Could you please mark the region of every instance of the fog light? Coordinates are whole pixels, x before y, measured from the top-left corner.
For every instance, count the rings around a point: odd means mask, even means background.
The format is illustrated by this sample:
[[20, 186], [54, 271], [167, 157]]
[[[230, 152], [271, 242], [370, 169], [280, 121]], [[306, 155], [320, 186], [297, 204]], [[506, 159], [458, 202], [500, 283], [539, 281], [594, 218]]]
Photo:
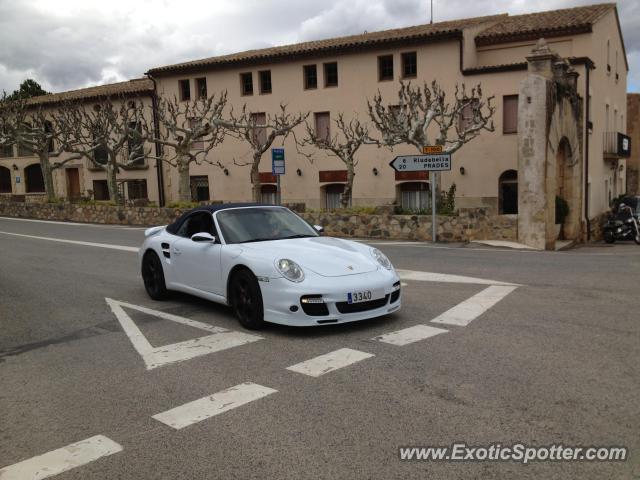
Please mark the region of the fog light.
[[291, 305], [293, 306], [289, 306], [291, 307], [289, 308], [291, 312], [297, 312], [299, 307], [295, 305]]

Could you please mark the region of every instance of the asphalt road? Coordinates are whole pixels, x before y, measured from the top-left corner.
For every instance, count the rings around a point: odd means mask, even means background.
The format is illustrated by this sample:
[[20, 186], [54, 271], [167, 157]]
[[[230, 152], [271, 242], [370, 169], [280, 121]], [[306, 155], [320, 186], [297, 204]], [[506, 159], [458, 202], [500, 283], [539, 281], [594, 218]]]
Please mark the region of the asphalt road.
[[[29, 221], [0, 218], [0, 479], [10, 478], [2, 469], [101, 434], [122, 449], [56, 475], [60, 479], [227, 479], [231, 478], [424, 479], [640, 479], [640, 248], [634, 245], [596, 246], [563, 252], [513, 251], [456, 245], [400, 244], [373, 241], [400, 269], [490, 279], [486, 284], [404, 279], [402, 311], [385, 318], [355, 324], [304, 329], [269, 326], [252, 342], [148, 370], [105, 298], [145, 307], [236, 332], [243, 332], [227, 308], [183, 294], [164, 302], [154, 302], [146, 295], [138, 272], [136, 248], [141, 243], [142, 229]], [[399, 446], [447, 446], [456, 441], [472, 445], [502, 444], [627, 446], [630, 457], [624, 462], [502, 462], [400, 461]], [[177, 430], [151, 417], [250, 381], [275, 392]], [[125, 307], [126, 312], [154, 348], [209, 335], [206, 331]], [[430, 322], [451, 309], [486, 290], [492, 281], [520, 285], [465, 326]], [[316, 378], [286, 368], [346, 348], [374, 355]], [[443, 329], [444, 333], [401, 346], [380, 341], [376, 337], [420, 324]], [[44, 468], [51, 457], [40, 458]]]

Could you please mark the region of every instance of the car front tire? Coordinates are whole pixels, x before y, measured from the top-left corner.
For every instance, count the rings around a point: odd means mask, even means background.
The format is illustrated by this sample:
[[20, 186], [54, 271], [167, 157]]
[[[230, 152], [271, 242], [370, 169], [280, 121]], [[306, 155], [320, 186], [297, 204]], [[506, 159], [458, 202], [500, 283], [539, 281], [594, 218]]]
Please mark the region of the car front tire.
[[151, 298], [155, 300], [163, 300], [167, 298], [168, 294], [166, 287], [162, 264], [156, 253], [152, 251], [147, 251], [143, 258], [141, 270], [143, 280], [146, 291]]
[[264, 318], [263, 301], [260, 288], [256, 278], [248, 269], [244, 269], [236, 271], [233, 276], [230, 283], [230, 304], [241, 325], [246, 328], [253, 330], [262, 328], [264, 325]]

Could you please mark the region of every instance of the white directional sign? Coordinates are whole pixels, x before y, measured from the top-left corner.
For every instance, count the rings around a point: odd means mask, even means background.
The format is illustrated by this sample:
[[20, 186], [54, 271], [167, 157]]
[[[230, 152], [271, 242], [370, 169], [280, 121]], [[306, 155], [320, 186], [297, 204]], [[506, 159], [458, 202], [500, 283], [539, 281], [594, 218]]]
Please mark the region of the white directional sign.
[[393, 169], [400, 172], [405, 171], [447, 171], [451, 170], [451, 154], [442, 153], [444, 154], [412, 155], [405, 155], [396, 157], [389, 164]]

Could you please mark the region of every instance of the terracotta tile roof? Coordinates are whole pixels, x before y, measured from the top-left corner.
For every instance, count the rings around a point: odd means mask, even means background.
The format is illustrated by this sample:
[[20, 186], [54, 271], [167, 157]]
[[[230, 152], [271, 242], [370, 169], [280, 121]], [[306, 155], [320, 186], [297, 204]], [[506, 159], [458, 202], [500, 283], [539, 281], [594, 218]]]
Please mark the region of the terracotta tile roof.
[[154, 68], [149, 71], [150, 74], [157, 74], [208, 67], [253, 62], [266, 62], [296, 55], [308, 55], [328, 53], [366, 47], [374, 47], [378, 46], [382, 48], [387, 44], [425, 39], [436, 39], [459, 34], [464, 28], [471, 27], [506, 18], [506, 14], [496, 15], [440, 22], [403, 28], [380, 31], [348, 36], [254, 50], [186, 62], [177, 64]]
[[132, 80], [110, 84], [51, 94], [34, 97], [28, 100], [27, 103], [33, 105], [52, 104], [70, 100], [84, 100], [122, 95], [127, 95], [153, 92], [154, 88], [153, 81], [145, 77]]
[[616, 5], [612, 3], [585, 6], [520, 15], [510, 16], [488, 28], [476, 36], [476, 45], [482, 45], [540, 38], [542, 36], [548, 37], [574, 33], [586, 33], [591, 31], [592, 25], [608, 12], [615, 9]]

